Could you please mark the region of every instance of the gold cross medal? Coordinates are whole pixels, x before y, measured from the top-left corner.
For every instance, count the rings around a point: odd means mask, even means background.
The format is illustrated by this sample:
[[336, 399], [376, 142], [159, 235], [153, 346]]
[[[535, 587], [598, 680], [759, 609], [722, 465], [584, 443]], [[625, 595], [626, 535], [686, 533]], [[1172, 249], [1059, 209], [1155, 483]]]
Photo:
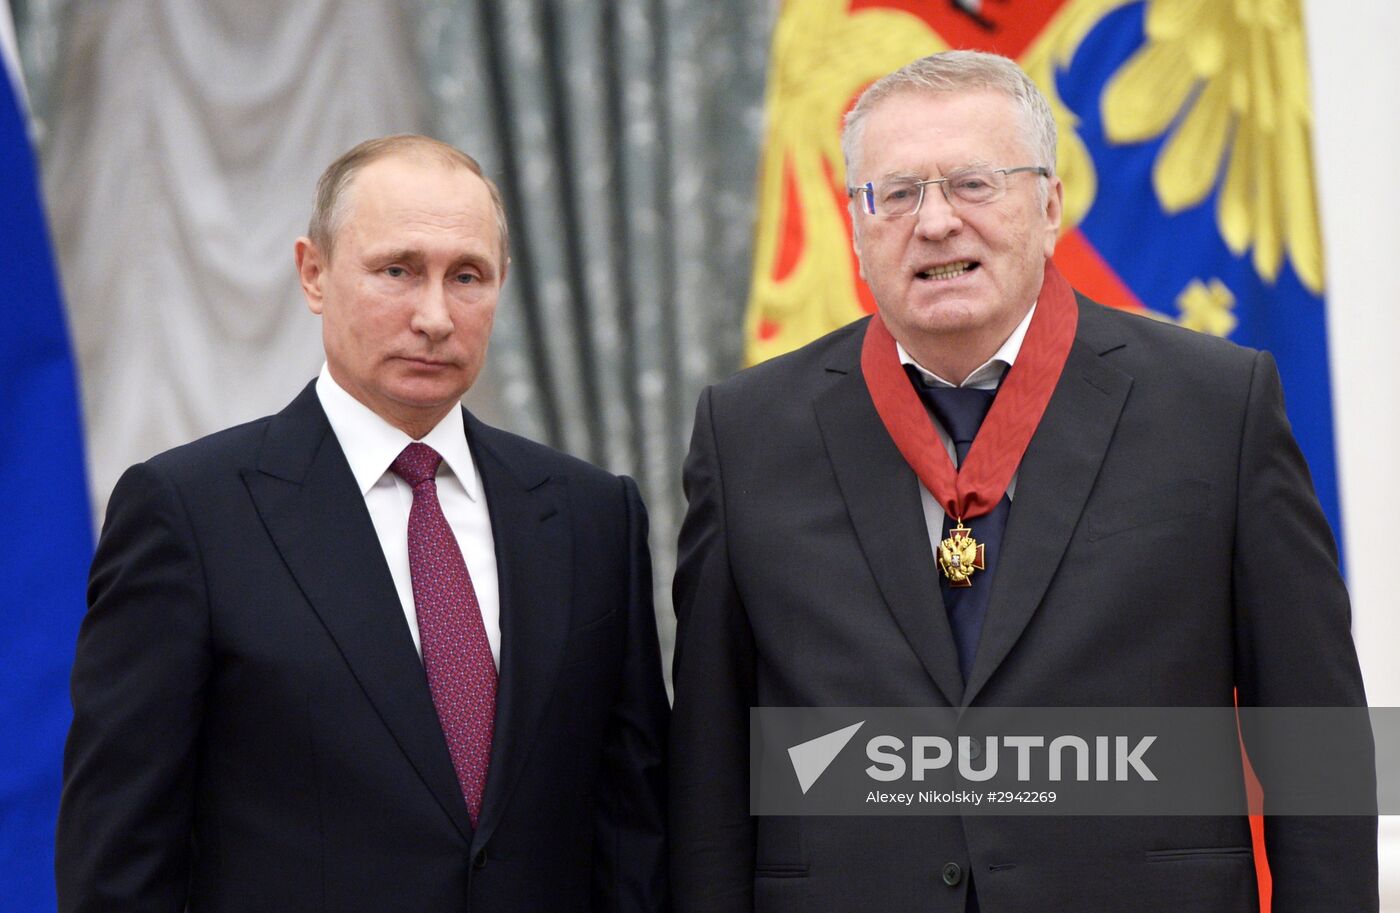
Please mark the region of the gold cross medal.
[[965, 527], [959, 519], [957, 526], [949, 531], [949, 536], [940, 542], [937, 551], [937, 563], [952, 587], [971, 587], [972, 583], [970, 578], [975, 571], [985, 569], [984, 545], [979, 543], [972, 537], [970, 528]]

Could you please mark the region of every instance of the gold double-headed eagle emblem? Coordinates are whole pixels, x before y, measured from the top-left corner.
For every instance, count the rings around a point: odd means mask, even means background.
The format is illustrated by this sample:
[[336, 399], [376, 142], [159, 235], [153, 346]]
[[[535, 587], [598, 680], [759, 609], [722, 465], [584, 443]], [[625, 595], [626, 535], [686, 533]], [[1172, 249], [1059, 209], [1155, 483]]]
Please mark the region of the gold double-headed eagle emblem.
[[949, 531], [949, 535], [939, 543], [937, 554], [937, 563], [943, 574], [948, 578], [950, 587], [968, 587], [972, 586], [971, 577], [976, 570], [985, 570], [985, 546], [974, 539], [970, 530], [959, 520], [956, 527]]

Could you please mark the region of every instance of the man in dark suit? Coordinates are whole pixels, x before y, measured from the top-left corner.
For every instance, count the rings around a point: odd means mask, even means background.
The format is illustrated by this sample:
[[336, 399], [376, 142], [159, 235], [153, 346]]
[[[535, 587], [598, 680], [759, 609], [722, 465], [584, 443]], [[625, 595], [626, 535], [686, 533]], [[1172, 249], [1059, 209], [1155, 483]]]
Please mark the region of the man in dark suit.
[[[690, 507], [680, 536], [671, 761], [672, 882], [678, 911], [1157, 911], [1240, 913], [1259, 909], [1250, 831], [1245, 817], [750, 817], [749, 714], [750, 707], [1230, 707], [1237, 691], [1241, 706], [1365, 705], [1335, 548], [1284, 414], [1277, 371], [1270, 356], [1077, 298], [1050, 263], [1062, 212], [1052, 113], [1033, 83], [1005, 58], [958, 51], [923, 59], [873, 84], [848, 116], [843, 144], [851, 182], [855, 249], [879, 313], [708, 389], [701, 397], [684, 478]], [[1265, 822], [1276, 912], [1377, 909], [1375, 818], [1277, 818]]]
[[67, 748], [57, 851], [58, 902], [62, 911], [656, 911], [664, 908], [663, 757], [667, 711], [651, 597], [646, 516], [634, 483], [477, 421], [458, 404], [481, 367], [508, 258], [506, 224], [498, 192], [465, 153], [426, 137], [398, 136], [363, 143], [332, 164], [320, 181], [309, 236], [296, 242], [297, 267], [310, 309], [322, 318], [327, 365], [284, 411], [167, 452], [129, 470], [115, 488], [97, 551], [72, 680], [75, 714]]

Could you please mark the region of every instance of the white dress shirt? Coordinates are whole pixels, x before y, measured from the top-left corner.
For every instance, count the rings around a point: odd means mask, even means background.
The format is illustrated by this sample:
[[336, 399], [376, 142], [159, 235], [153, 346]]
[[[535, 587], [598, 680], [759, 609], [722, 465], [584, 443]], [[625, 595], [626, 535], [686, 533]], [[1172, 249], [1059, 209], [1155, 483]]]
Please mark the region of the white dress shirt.
[[[1003, 376], [1017, 358], [1036, 307], [1034, 303], [1025, 316], [998, 350], [960, 384], [953, 384], [922, 366], [910, 356], [900, 343], [896, 342], [897, 352], [902, 364], [912, 365], [918, 372], [926, 386], [941, 387], [959, 387], [988, 390], [996, 390]], [[921, 501], [932, 548], [935, 554], [942, 537], [942, 528], [946, 513], [941, 505], [921, 483], [920, 489]], [[957, 463], [955, 444], [936, 419], [933, 424], [955, 467]], [[1013, 501], [1018, 472], [1012, 476], [1007, 488], [1007, 497]]]
[[[416, 649], [422, 654], [408, 553], [408, 520], [413, 498], [412, 488], [388, 468], [412, 439], [339, 387], [324, 364], [315, 390], [363, 496], [390, 571]], [[439, 502], [463, 556], [473, 584], [494, 661], [500, 667], [499, 583], [493, 536], [482, 482], [467, 444], [462, 410], [454, 407], [421, 441], [443, 457], [436, 479]]]

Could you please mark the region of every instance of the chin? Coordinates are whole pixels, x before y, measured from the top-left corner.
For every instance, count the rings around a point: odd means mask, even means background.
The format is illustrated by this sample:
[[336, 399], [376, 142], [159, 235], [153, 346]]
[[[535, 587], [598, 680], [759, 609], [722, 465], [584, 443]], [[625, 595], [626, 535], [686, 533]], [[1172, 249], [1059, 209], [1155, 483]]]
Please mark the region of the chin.
[[389, 391], [389, 398], [405, 406], [416, 409], [427, 410], [456, 402], [463, 396], [471, 384], [454, 381], [449, 383], [444, 380], [409, 382], [398, 384]]
[[984, 308], [971, 302], [955, 301], [924, 306], [911, 313], [904, 324], [914, 332], [939, 335], [976, 330], [988, 324], [988, 316]]

